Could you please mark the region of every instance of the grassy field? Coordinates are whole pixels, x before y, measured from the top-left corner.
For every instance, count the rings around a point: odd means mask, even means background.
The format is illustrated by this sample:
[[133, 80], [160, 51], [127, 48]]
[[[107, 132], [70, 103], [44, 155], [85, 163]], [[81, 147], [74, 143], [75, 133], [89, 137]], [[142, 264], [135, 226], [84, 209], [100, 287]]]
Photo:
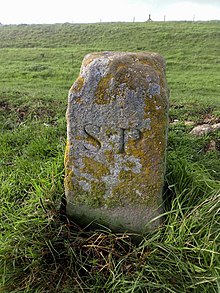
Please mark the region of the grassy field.
[[[206, 123], [212, 124], [220, 121], [220, 22], [153, 22], [151, 23], [113, 23], [0, 26], [0, 204], [0, 292], [6, 293], [59, 292], [115, 292], [119, 293], [144, 292], [171, 292], [175, 293], [192, 292], [220, 292], [220, 133], [216, 132], [200, 137], [195, 137], [189, 134], [194, 125]], [[103, 227], [96, 231], [84, 230], [75, 223], [67, 221], [60, 203], [64, 193], [63, 183], [64, 171], [63, 160], [66, 137], [66, 126], [65, 115], [68, 91], [79, 72], [82, 59], [86, 53], [103, 50], [124, 51], [155, 51], [164, 56], [167, 66], [167, 77], [171, 93], [170, 102], [170, 120], [166, 180], [164, 191], [165, 213], [165, 222], [156, 231], [145, 235], [139, 245], [131, 242], [132, 234], [115, 234]], [[214, 141], [215, 148], [210, 148]]]

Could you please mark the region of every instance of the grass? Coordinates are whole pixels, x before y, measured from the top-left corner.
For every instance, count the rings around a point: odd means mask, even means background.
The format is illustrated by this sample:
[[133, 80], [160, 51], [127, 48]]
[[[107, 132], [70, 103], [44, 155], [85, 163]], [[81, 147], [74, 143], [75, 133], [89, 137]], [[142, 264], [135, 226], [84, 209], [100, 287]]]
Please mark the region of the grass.
[[[219, 226], [220, 194], [220, 179], [219, 150], [220, 136], [218, 132], [201, 137], [193, 137], [190, 133], [193, 125], [219, 122], [220, 113], [219, 84], [220, 63], [218, 53], [220, 42], [220, 22], [191, 22], [163, 23], [147, 23], [69, 24], [4, 26], [0, 26], [0, 149], [0, 230], [0, 291], [5, 293], [20, 292], [161, 292], [205, 292], [209, 293], [220, 292], [220, 230]], [[63, 159], [66, 137], [66, 125], [65, 116], [68, 90], [78, 74], [83, 56], [87, 53], [101, 50], [140, 51], [156, 51], [165, 57], [167, 64], [167, 78], [171, 90], [169, 139], [167, 151], [167, 165], [166, 182], [164, 190], [164, 223], [157, 230], [142, 237], [139, 244], [133, 241], [133, 234], [114, 234], [104, 226], [94, 231], [88, 227], [84, 229], [69, 221], [63, 212], [63, 206], [60, 202], [64, 194], [63, 183]], [[216, 149], [210, 151], [208, 147], [213, 140], [216, 144]]]

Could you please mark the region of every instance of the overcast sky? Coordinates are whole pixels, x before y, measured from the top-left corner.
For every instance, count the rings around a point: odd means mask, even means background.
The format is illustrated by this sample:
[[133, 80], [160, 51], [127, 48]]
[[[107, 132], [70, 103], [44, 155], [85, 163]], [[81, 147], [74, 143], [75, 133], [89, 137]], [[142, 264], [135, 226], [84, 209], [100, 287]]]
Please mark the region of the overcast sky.
[[0, 0], [0, 22], [3, 24], [19, 24], [24, 23], [28, 24], [33, 23], [61, 23], [65, 22], [80, 23], [119, 21], [145, 21], [148, 19], [148, 15], [151, 14], [152, 20], [158, 21], [164, 21], [164, 15], [166, 20], [211, 20], [216, 19], [220, 20], [220, 0]]

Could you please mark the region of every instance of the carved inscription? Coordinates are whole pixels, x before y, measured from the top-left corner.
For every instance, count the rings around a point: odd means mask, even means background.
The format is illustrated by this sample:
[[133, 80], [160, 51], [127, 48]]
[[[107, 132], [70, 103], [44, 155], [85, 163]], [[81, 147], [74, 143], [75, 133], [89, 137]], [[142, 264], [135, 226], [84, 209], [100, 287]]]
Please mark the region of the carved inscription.
[[91, 147], [91, 144], [85, 143], [84, 144], [85, 149], [93, 151], [98, 151], [102, 146], [104, 142], [104, 140], [110, 140], [112, 136], [116, 136], [117, 137], [115, 143], [117, 144], [117, 147], [116, 152], [121, 154], [125, 153], [126, 145], [129, 139], [136, 140], [140, 140], [141, 138], [141, 131], [138, 129], [134, 128], [128, 129], [122, 128], [118, 128], [117, 135], [117, 136], [114, 133], [113, 135], [114, 131], [109, 131], [109, 133], [107, 137], [102, 134], [102, 128], [98, 126], [90, 124], [89, 124], [84, 127], [85, 132], [93, 143]]
[[125, 151], [125, 133], [126, 129], [120, 128], [120, 134], [119, 143], [119, 147], [118, 152], [120, 153], [124, 153]]
[[[100, 127], [95, 125], [89, 124], [84, 127], [85, 134], [86, 133], [88, 135], [93, 142], [93, 143], [97, 149], [98, 151], [101, 147], [101, 143], [98, 137], [98, 135], [100, 132]], [[84, 146], [86, 149], [90, 149], [89, 148], [88, 144], [84, 144]]]

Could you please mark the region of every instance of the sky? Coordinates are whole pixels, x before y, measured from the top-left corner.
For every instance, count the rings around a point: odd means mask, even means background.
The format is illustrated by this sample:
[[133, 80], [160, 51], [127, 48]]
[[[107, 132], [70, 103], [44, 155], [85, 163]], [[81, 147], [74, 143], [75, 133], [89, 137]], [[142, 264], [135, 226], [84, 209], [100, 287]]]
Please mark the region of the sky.
[[182, 20], [194, 21], [203, 20], [220, 20], [220, 0], [0, 0], [0, 23], [5, 24], [13, 24], [56, 23], [63, 23], [67, 22], [74, 23], [84, 23], [105, 22], [126, 21], [130, 22], [135, 21], [146, 21], [151, 13], [151, 19], [155, 21], [165, 21]]

